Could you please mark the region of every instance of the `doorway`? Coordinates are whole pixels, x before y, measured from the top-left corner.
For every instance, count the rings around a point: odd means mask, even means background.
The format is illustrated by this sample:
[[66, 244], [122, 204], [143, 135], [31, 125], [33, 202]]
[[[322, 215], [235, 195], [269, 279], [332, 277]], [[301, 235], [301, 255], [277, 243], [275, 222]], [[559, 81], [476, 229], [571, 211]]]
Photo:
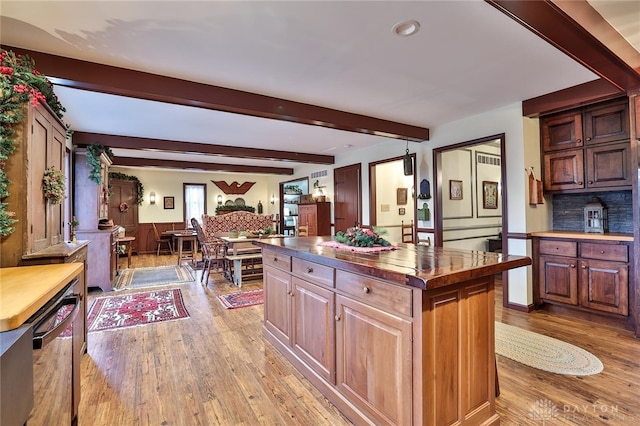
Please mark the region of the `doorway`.
[[345, 232], [349, 227], [358, 226], [362, 223], [362, 206], [361, 163], [334, 169], [334, 234], [340, 231]]
[[[435, 246], [508, 253], [508, 242], [506, 232], [508, 228], [507, 201], [507, 180], [505, 160], [505, 134], [500, 134], [433, 149], [433, 160], [437, 191], [435, 191]], [[502, 275], [503, 291], [503, 306], [508, 302], [508, 275], [505, 271]]]
[[[416, 241], [416, 214], [417, 210], [416, 197], [416, 172], [409, 176], [404, 175], [404, 156], [369, 163], [370, 207], [370, 226], [377, 226], [388, 230], [385, 238], [393, 242], [402, 242], [402, 225], [413, 225], [412, 233], [413, 241]], [[416, 153], [410, 154], [412, 162], [415, 166]]]

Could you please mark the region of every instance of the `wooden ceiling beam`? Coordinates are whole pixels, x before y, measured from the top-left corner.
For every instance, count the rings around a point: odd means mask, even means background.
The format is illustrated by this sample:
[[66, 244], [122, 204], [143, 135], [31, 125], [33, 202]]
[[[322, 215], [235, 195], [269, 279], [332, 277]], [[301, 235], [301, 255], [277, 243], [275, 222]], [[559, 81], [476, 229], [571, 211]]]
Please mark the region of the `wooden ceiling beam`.
[[505, 0], [484, 0], [516, 21], [613, 85], [622, 92], [627, 93], [640, 89], [640, 73], [609, 49], [605, 44], [589, 32], [590, 28], [585, 28], [553, 2], [548, 0], [541, 1], [523, 0], [519, 1]]
[[167, 168], [185, 170], [198, 170], [222, 172], [237, 173], [271, 174], [278, 175], [293, 175], [294, 171], [292, 168], [266, 167], [258, 166], [235, 165], [214, 163], [169, 160], [126, 157], [122, 157], [118, 156], [113, 159], [113, 166], [132, 167], [150, 167]]
[[429, 129], [421, 127], [278, 98], [164, 76], [69, 58], [4, 45], [5, 49], [31, 56], [36, 62], [39, 71], [48, 76], [54, 84], [66, 87], [129, 97], [208, 109], [317, 126], [346, 131], [382, 136], [415, 142], [421, 142], [429, 139]]
[[73, 143], [77, 145], [88, 145], [98, 143], [110, 148], [144, 150], [162, 151], [182, 153], [219, 156], [224, 157], [245, 158], [319, 164], [333, 165], [335, 161], [335, 156], [300, 153], [253, 148], [249, 148], [179, 141], [124, 136], [84, 132], [73, 132]]

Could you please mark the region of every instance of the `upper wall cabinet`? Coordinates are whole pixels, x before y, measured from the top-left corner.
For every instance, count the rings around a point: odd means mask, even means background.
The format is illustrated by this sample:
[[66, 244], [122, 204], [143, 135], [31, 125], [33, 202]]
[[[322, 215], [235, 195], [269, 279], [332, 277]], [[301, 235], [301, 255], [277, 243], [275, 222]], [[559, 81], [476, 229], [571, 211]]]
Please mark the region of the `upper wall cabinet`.
[[542, 139], [544, 188], [548, 191], [565, 191], [578, 192], [595, 188], [601, 189], [631, 186], [630, 132], [628, 102], [627, 97], [579, 109], [547, 116], [541, 119], [541, 135]]
[[42, 250], [63, 241], [63, 204], [51, 204], [45, 199], [43, 191], [43, 180], [45, 168], [54, 167], [59, 170], [64, 170], [65, 129], [61, 122], [44, 106], [35, 107], [28, 104], [24, 119], [14, 127], [15, 132], [14, 139], [15, 150], [6, 163], [5, 170], [11, 183], [9, 187], [10, 195], [4, 200], [8, 205], [8, 210], [15, 212], [18, 219], [13, 225], [15, 229], [13, 233], [3, 238], [0, 253], [2, 267], [18, 266], [22, 260], [22, 256]]

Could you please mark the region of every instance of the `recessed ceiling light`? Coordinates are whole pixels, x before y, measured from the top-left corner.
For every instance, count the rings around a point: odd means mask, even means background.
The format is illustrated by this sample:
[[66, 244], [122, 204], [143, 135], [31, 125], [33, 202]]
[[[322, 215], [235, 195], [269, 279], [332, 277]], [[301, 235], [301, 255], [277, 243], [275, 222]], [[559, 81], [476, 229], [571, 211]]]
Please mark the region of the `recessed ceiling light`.
[[393, 28], [394, 33], [400, 36], [410, 36], [418, 32], [420, 25], [418, 21], [413, 20], [404, 21], [396, 24]]

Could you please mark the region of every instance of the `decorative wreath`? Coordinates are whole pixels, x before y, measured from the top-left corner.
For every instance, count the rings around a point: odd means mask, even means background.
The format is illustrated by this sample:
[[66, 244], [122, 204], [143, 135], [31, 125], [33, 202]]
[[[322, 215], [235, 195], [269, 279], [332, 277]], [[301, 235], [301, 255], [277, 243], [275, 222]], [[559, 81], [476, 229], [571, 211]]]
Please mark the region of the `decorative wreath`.
[[46, 169], [45, 168], [43, 179], [43, 192], [45, 199], [49, 201], [52, 204], [60, 204], [64, 198], [65, 192], [65, 176], [63, 172], [52, 166]]
[[126, 202], [122, 202], [119, 206], [120, 213], [121, 212], [125, 213], [129, 210], [129, 206]]

